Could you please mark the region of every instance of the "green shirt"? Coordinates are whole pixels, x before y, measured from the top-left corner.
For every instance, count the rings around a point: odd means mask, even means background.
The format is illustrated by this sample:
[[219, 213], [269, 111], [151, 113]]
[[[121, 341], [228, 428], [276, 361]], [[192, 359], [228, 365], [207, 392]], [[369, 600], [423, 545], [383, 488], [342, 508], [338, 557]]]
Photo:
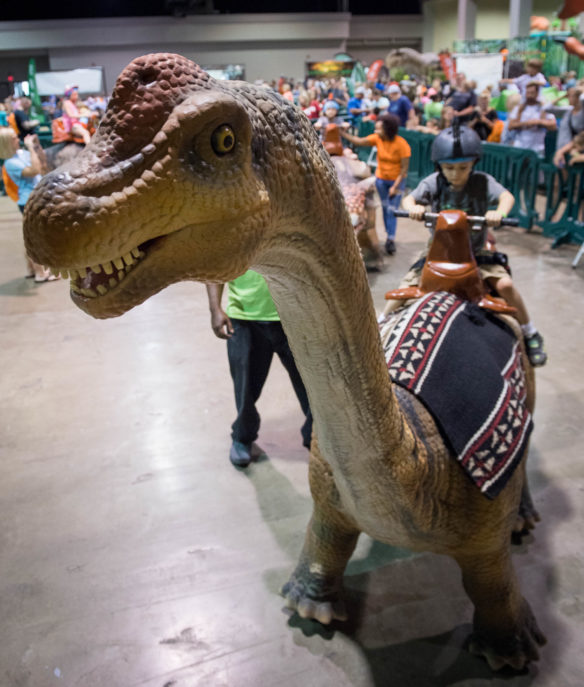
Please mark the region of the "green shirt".
[[440, 118], [442, 111], [443, 107], [443, 103], [432, 101], [430, 100], [425, 104], [424, 109], [424, 114], [426, 121], [432, 119]]
[[231, 318], [253, 321], [279, 321], [280, 319], [266, 283], [262, 276], [253, 270], [249, 270], [244, 274], [228, 283], [228, 299], [226, 313]]

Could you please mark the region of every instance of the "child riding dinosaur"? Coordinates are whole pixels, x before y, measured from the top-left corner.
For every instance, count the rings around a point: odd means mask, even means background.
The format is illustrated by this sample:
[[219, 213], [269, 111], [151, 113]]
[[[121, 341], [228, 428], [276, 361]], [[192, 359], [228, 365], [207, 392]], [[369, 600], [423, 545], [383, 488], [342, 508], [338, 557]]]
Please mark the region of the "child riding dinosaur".
[[[475, 166], [482, 154], [481, 139], [471, 128], [455, 125], [438, 134], [432, 146], [432, 159], [436, 166], [436, 171], [421, 181], [415, 190], [403, 199], [403, 206], [412, 219], [421, 220], [428, 206], [434, 212], [450, 209], [462, 210], [471, 215], [486, 217], [481, 231], [472, 231], [471, 245], [482, 276], [489, 286], [518, 311], [516, 315], [524, 335], [528, 357], [533, 366], [543, 366], [547, 360], [542, 337], [531, 321], [526, 307], [506, 268], [506, 256], [486, 249], [488, 226], [500, 226], [501, 220], [512, 210], [515, 200], [513, 195], [487, 173], [475, 171]], [[426, 255], [416, 262], [404, 278], [401, 286], [418, 284]]]

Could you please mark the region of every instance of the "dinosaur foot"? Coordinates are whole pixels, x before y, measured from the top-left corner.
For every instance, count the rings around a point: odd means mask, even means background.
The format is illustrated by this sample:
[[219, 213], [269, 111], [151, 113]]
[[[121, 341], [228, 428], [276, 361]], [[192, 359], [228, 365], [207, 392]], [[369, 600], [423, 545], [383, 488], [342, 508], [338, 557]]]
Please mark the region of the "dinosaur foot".
[[469, 648], [470, 653], [484, 657], [492, 670], [497, 671], [509, 666], [516, 671], [523, 671], [530, 662], [539, 660], [539, 654], [538, 647], [545, 645], [547, 641], [545, 636], [540, 630], [528, 604], [524, 602], [522, 623], [514, 632], [503, 637], [487, 638], [484, 633], [476, 632], [470, 637]]
[[327, 581], [324, 577], [312, 574], [303, 566], [298, 566], [288, 582], [282, 587], [281, 592], [286, 601], [287, 608], [294, 610], [304, 619], [314, 619], [327, 626], [334, 620], [346, 621], [347, 617], [345, 605], [338, 589], [340, 585]]

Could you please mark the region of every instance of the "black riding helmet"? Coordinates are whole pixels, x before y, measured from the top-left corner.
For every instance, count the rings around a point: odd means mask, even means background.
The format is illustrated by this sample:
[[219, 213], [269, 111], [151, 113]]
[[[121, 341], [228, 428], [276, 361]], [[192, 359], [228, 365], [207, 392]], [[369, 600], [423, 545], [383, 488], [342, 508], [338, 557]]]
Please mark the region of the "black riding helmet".
[[443, 130], [434, 140], [431, 151], [431, 158], [434, 163], [438, 164], [446, 162], [454, 163], [473, 160], [478, 161], [482, 155], [482, 149], [481, 140], [477, 133], [468, 127], [456, 124]]

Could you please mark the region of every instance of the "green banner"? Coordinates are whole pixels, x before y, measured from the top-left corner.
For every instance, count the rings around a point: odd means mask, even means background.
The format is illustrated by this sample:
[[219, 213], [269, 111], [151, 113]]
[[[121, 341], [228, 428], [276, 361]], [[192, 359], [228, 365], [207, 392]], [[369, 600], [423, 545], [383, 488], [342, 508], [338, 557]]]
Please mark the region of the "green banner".
[[582, 41], [581, 35], [574, 31], [558, 31], [550, 34], [541, 34], [511, 39], [491, 40], [471, 40], [454, 42], [454, 52], [466, 54], [483, 52], [489, 53], [506, 51], [507, 59], [513, 62], [524, 62], [533, 58], [541, 59], [543, 63], [542, 71], [546, 77], [559, 76], [567, 71], [575, 71], [578, 78], [584, 78], [584, 61], [574, 55], [568, 53], [564, 47], [564, 41], [572, 35]]
[[32, 104], [31, 109], [31, 118], [39, 120], [41, 122], [45, 122], [45, 114], [42, 108], [41, 102], [36, 83], [36, 62], [34, 58], [30, 58], [28, 66], [28, 74], [29, 96]]

